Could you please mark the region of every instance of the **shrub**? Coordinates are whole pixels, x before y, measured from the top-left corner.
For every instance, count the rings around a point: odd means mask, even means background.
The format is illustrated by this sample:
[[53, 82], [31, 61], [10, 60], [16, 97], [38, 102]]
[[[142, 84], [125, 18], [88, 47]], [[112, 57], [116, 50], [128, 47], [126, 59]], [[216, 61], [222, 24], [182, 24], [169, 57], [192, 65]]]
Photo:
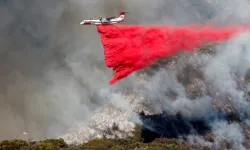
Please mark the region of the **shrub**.
[[114, 146], [110, 149], [113, 150], [127, 150], [123, 147], [118, 145]]
[[155, 143], [168, 144], [178, 144], [178, 141], [175, 139], [161, 138], [157, 138], [152, 142]]
[[141, 136], [142, 126], [136, 124], [132, 133], [133, 135], [133, 136], [126, 138], [129, 139], [136, 141], [141, 142], [144, 140], [141, 138]]
[[10, 140], [12, 141], [5, 140], [0, 142], [0, 149], [7, 150], [19, 150], [23, 148], [28, 146], [28, 143], [27, 142], [23, 140], [19, 140], [15, 139], [16, 140]]
[[166, 145], [168, 148], [181, 150], [188, 150], [189, 148], [189, 147], [182, 143], [181, 143], [176, 139], [160, 138], [155, 139], [152, 143], [156, 144], [158, 143]]
[[57, 150], [63, 148], [68, 148], [68, 146], [63, 139], [48, 139], [46, 140], [37, 142], [33, 147], [34, 149], [41, 150], [45, 150], [43, 149], [50, 150]]
[[84, 143], [79, 147], [82, 149], [89, 149], [93, 150], [95, 149], [102, 150], [106, 150], [111, 149], [114, 145], [115, 147], [115, 143], [113, 141], [106, 138], [102, 138], [104, 139], [96, 139], [86, 142], [88, 143]]

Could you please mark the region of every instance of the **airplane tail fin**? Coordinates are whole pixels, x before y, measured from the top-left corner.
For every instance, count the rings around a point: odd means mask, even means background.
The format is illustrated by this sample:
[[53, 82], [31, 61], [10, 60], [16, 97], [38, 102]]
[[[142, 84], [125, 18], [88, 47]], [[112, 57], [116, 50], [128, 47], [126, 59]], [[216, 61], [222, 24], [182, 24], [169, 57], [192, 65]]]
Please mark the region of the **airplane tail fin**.
[[128, 12], [119, 12], [119, 15], [125, 15], [126, 13], [130, 13]]

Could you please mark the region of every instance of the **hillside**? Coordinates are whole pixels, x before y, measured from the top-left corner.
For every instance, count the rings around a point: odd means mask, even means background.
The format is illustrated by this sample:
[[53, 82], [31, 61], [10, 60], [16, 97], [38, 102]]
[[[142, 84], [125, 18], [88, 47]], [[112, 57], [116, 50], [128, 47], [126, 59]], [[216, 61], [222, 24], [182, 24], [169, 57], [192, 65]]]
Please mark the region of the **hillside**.
[[[186, 63], [183, 68], [183, 73], [186, 76], [179, 76], [179, 81], [183, 84], [189, 100], [193, 102], [192, 106], [195, 111], [194, 114], [187, 114], [187, 111], [183, 110], [184, 107], [178, 111], [163, 110], [162, 107], [158, 107], [159, 110], [151, 110], [146, 108], [151, 106], [145, 103], [141, 105], [149, 112], [144, 113], [143, 110], [138, 112], [138, 116], [141, 122], [132, 129], [132, 134], [123, 133], [125, 128], [120, 128], [125, 122], [121, 121], [113, 124], [110, 128], [103, 129], [100, 133], [104, 138], [93, 139], [76, 145], [68, 142], [68, 144], [62, 139], [54, 140], [50, 139], [43, 141], [31, 142], [31, 145], [24, 141], [2, 141], [0, 144], [0, 148], [24, 146], [24, 149], [42, 149], [46, 147], [46, 149], [91, 149], [107, 149], [118, 150], [129, 149], [133, 150], [159, 149], [187, 150], [190, 149], [204, 150], [213, 149], [218, 150], [231, 149], [235, 149], [239, 147], [250, 148], [249, 137], [250, 126], [249, 126], [247, 110], [238, 109], [239, 105], [231, 105], [234, 101], [225, 95], [221, 95], [218, 100], [212, 101], [211, 108], [204, 110], [204, 107], [209, 107], [208, 105], [209, 99], [204, 99], [208, 102], [203, 101], [202, 104], [197, 105], [205, 93], [207, 95], [212, 94], [205, 90], [206, 86], [203, 85], [206, 83], [199, 83], [206, 79], [202, 76], [202, 72], [197, 71], [198, 66], [195, 67], [190, 64]], [[143, 72], [144, 76], [152, 77], [162, 68], [173, 65], [172, 61], [178, 62], [179, 59], [183, 60], [184, 59], [179, 57], [191, 57], [184, 54], [181, 54], [176, 57], [161, 59], [153, 65], [137, 73], [139, 78]], [[218, 45], [213, 44], [197, 49], [196, 55], [202, 55], [206, 56], [217, 55], [219, 53], [213, 50], [218, 49]], [[249, 73], [244, 76], [238, 76], [238, 78], [234, 78], [241, 87], [242, 88], [248, 84], [249, 80]], [[174, 91], [167, 91], [166, 95], [174, 102], [178, 96]], [[248, 92], [245, 88], [245, 97], [247, 102], [249, 98]], [[144, 78], [143, 85], [148, 84], [146, 78]], [[190, 106], [186, 104], [186, 110]], [[200, 105], [203, 107], [201, 110], [198, 106]], [[143, 80], [141, 78], [137, 80]], [[110, 109], [113, 111], [116, 109]], [[152, 113], [156, 111], [157, 113]]]

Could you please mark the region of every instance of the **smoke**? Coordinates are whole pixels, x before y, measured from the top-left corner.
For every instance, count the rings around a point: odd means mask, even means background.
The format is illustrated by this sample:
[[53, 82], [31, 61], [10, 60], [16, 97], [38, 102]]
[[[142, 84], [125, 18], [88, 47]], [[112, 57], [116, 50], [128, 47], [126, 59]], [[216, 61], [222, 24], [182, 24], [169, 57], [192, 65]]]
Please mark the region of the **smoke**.
[[[205, 118], [218, 137], [229, 138], [237, 149], [243, 148], [245, 139], [244, 132], [237, 122], [233, 124], [223, 122], [221, 119], [210, 121], [210, 117], [219, 115], [214, 109], [214, 102], [216, 107], [225, 111], [234, 111], [245, 123], [249, 122], [248, 103], [243, 93], [250, 87], [237, 77], [245, 75], [248, 70], [249, 58], [248, 59], [249, 45], [246, 41], [249, 39], [247, 33], [216, 47], [217, 53], [211, 56], [194, 54], [181, 54], [173, 64], [154, 73], [153, 77], [145, 75], [140, 77], [135, 74], [111, 87], [106, 84], [112, 73], [104, 65], [102, 47], [94, 27], [80, 26], [81, 20], [89, 17], [110, 16], [122, 10], [130, 12], [126, 17], [126, 24], [163, 24], [180, 25], [208, 21], [222, 26], [242, 22], [247, 22], [249, 18], [249, 2], [245, 0], [224, 2], [215, 0], [210, 3], [200, 0], [150, 1], [141, 0], [133, 1], [111, 0], [103, 1], [95, 0], [87, 1], [45, 0], [41, 1], [35, 0], [25, 0], [18, 1], [10, 0], [0, 2], [1, 22], [0, 27], [1, 37], [0, 48], [1, 56], [1, 83], [0, 96], [1, 114], [0, 139], [23, 138], [21, 134], [25, 130], [33, 137], [38, 139], [54, 137], [67, 133], [69, 128], [73, 128], [76, 134], [72, 134], [70, 141], [80, 141], [97, 137], [104, 132], [94, 127], [86, 128], [81, 132], [78, 125], [82, 127], [87, 123], [92, 115], [93, 124], [101, 125], [118, 122], [122, 131], [129, 132], [132, 125], [127, 121], [133, 109], [154, 113], [165, 111], [172, 114], [179, 112], [190, 118]], [[121, 112], [115, 108], [105, 105], [109, 99], [111, 104], [123, 108]], [[138, 121], [133, 112], [130, 122]], [[92, 135], [84, 139], [80, 138], [83, 134]], [[191, 64], [191, 69], [185, 69], [186, 64]], [[210, 145], [200, 139], [200, 144]], [[232, 129], [235, 134], [228, 134]], [[97, 109], [102, 105], [102, 109]], [[124, 111], [129, 113], [124, 115]]]
[[232, 145], [232, 149], [245, 149], [243, 145], [242, 144], [244, 141], [244, 135], [241, 133], [243, 132], [242, 129], [239, 124], [236, 123], [228, 124], [225, 122], [217, 122], [214, 126], [215, 133], [216, 139], [215, 145], [218, 147], [220, 144], [220, 142], [226, 139], [229, 141], [227, 142], [233, 143]]
[[[130, 4], [124, 1], [116, 1], [112, 0], [104, 2], [100, 1], [69, 1], [63, 0], [47, 1], [29, 0], [17, 1], [10, 0], [8, 1], [1, 1], [0, 7], [1, 23], [0, 27], [1, 37], [1, 88], [0, 92], [1, 98], [0, 102], [1, 106], [1, 120], [5, 120], [1, 123], [0, 139], [24, 138], [21, 132], [25, 131], [29, 133], [29, 137], [40, 139], [54, 137], [67, 133], [68, 128], [73, 128], [80, 124], [84, 124], [99, 106], [105, 104], [108, 99], [103, 94], [103, 90], [109, 92], [109, 88], [106, 82], [110, 75], [103, 62], [103, 54], [101, 45], [98, 39], [98, 35], [93, 27], [82, 26], [78, 25], [83, 18], [113, 15], [121, 10], [128, 9]], [[135, 4], [134, 9], [141, 7]], [[123, 86], [116, 88], [123, 89]]]
[[[228, 140], [232, 145], [232, 149], [245, 149], [246, 142], [248, 144], [246, 137], [249, 126], [246, 122], [249, 118], [249, 98], [247, 94], [249, 90], [249, 86], [246, 80], [246, 77], [249, 72], [249, 52], [250, 52], [248, 40], [249, 40], [249, 33], [240, 34], [234, 38], [223, 43], [219, 43], [215, 48], [216, 54], [209, 54], [203, 53], [187, 54], [183, 53], [179, 55], [177, 59], [172, 61], [172, 65], [162, 64], [161, 70], [155, 71], [148, 81], [146, 92], [141, 94], [151, 101], [147, 104], [152, 106], [155, 113], [166, 113], [167, 115], [162, 115], [153, 121], [147, 121], [146, 117], [142, 118], [145, 127], [157, 133], [168, 135], [173, 130], [164, 130], [164, 127], [168, 128], [177, 121], [172, 121], [172, 123], [166, 123], [169, 119], [168, 115], [175, 115], [182, 114], [185, 120], [179, 128], [177, 125], [174, 126], [175, 136], [182, 136], [183, 128], [186, 124], [196, 120], [201, 120], [205, 121], [205, 124], [211, 127], [211, 131], [215, 136], [215, 142], [209, 146], [219, 148], [224, 140]], [[208, 140], [200, 139], [196, 132], [189, 133], [199, 140], [201, 145], [207, 146]], [[190, 125], [186, 132], [196, 126]], [[183, 120], [176, 119], [180, 122]], [[158, 126], [154, 127], [156, 123]]]
[[77, 2], [59, 1], [31, 1], [27, 0], [18, 2], [10, 0], [11, 1], [2, 1], [0, 6], [1, 16], [1, 64], [1, 88], [0, 92], [1, 98], [0, 102], [1, 106], [1, 114], [0, 139], [24, 138], [21, 133], [24, 131], [28, 132], [30, 137], [37, 139], [56, 137], [66, 132], [67, 129], [74, 126], [80, 121], [84, 122], [93, 111], [104, 102], [98, 95], [99, 90], [106, 87], [103, 81], [107, 80], [105, 76], [105, 71], [102, 59], [102, 53], [95, 39], [95, 34], [89, 28], [85, 29], [78, 24], [84, 16], [78, 14], [83, 13], [82, 8], [77, 8]]

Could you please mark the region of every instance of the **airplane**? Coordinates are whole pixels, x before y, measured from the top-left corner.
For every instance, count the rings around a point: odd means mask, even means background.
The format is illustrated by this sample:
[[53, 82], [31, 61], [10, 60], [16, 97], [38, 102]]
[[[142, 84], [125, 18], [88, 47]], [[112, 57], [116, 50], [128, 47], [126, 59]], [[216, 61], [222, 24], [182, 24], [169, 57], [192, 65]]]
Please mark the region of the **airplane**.
[[79, 24], [84, 25], [93, 25], [108, 24], [116, 24], [122, 22], [123, 22], [125, 15], [126, 12], [120, 12], [119, 15], [119, 17], [115, 17], [114, 15], [114, 17], [104, 18], [100, 17], [99, 19], [91, 19], [91, 18], [88, 20], [84, 20]]

